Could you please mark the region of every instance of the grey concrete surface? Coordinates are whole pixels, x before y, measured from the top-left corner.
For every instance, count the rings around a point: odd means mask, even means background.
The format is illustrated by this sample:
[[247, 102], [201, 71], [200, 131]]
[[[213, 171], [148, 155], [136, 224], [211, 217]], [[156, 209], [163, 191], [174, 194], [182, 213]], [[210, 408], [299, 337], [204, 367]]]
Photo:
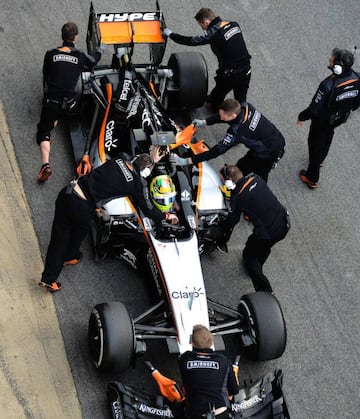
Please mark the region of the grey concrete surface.
[[0, 227], [1, 236], [0, 257], [0, 331], [1, 335], [0, 352], [0, 417], [4, 419], [25, 418], [81, 418], [81, 412], [62, 337], [57, 319], [54, 303], [51, 296], [36, 286], [42, 265], [41, 255], [22, 183], [1, 100], [0, 101], [0, 152], [3, 157], [0, 173], [0, 216], [2, 221]]
[[[359, 229], [359, 189], [358, 169], [360, 113], [354, 113], [346, 125], [337, 129], [332, 147], [321, 173], [320, 186], [313, 192], [299, 182], [298, 173], [307, 163], [306, 143], [308, 123], [301, 130], [296, 127], [297, 114], [308, 104], [320, 81], [329, 73], [326, 68], [329, 53], [334, 46], [352, 49], [359, 41], [360, 2], [349, 0], [341, 3], [329, 0], [315, 2], [308, 0], [297, 1], [231, 0], [225, 2], [175, 1], [160, 1], [168, 27], [181, 33], [199, 33], [199, 28], [192, 17], [200, 7], [209, 6], [225, 18], [239, 20], [252, 57], [253, 71], [248, 100], [261, 109], [282, 131], [287, 141], [287, 151], [278, 168], [270, 176], [269, 185], [291, 212], [292, 229], [287, 238], [275, 247], [265, 268], [283, 308], [288, 327], [288, 346], [282, 358], [271, 362], [256, 364], [242, 359], [241, 377], [256, 377], [275, 367], [284, 370], [285, 392], [291, 415], [294, 419], [358, 418], [360, 408], [359, 393], [359, 300], [360, 294]], [[2, 68], [0, 90], [23, 180], [24, 186], [41, 252], [45, 254], [49, 238], [55, 198], [59, 190], [72, 175], [73, 165], [70, 148], [65, 130], [59, 126], [53, 137], [52, 164], [54, 174], [46, 185], [37, 185], [36, 178], [40, 165], [38, 151], [34, 138], [39, 115], [41, 99], [41, 69], [44, 50], [58, 44], [60, 27], [67, 20], [77, 21], [81, 30], [79, 43], [83, 48], [89, 4], [86, 0], [61, 2], [37, 0], [30, 2], [0, 0], [0, 52]], [[138, 314], [148, 303], [145, 286], [140, 278], [117, 260], [108, 260], [95, 265], [89, 242], [84, 245], [84, 259], [80, 265], [64, 269], [61, 279], [65, 288], [53, 297], [84, 418], [108, 418], [105, 389], [112, 374], [100, 374], [92, 368], [88, 358], [86, 337], [88, 316], [93, 305], [103, 301], [122, 300], [133, 314]], [[250, 231], [250, 226], [241, 221], [230, 241], [230, 254], [202, 258], [208, 296], [236, 308], [241, 295], [252, 290], [251, 284], [241, 268], [241, 250]], [[94, 8], [99, 11], [128, 11], [152, 9], [153, 1], [97, 1]], [[144, 359], [150, 359], [170, 375], [177, 377], [176, 358], [167, 355], [164, 346], [153, 344]], [[135, 369], [115, 378], [128, 383], [150, 389], [155, 389], [140, 359]], [[210, 144], [214, 144], [224, 134], [224, 126], [204, 128], [201, 132]], [[219, 169], [224, 161], [231, 162], [245, 151], [239, 146], [236, 151], [213, 160], [213, 166]], [[208, 63], [210, 76], [214, 74], [217, 65], [208, 47], [199, 47]], [[171, 52], [187, 50], [169, 40], [167, 58]], [[200, 108], [193, 116], [205, 116], [205, 110]], [[360, 68], [359, 59], [356, 55], [355, 68]], [[229, 355], [237, 351], [232, 346]]]

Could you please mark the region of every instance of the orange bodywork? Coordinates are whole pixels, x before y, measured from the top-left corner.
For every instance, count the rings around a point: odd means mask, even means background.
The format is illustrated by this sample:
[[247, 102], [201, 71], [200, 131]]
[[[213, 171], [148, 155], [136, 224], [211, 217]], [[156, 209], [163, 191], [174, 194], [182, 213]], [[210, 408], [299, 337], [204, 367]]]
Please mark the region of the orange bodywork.
[[101, 37], [101, 42], [104, 44], [119, 44], [142, 43], [163, 43], [164, 41], [161, 30], [159, 21], [132, 21], [134, 22], [125, 21], [123, 22], [98, 22], [99, 29]]

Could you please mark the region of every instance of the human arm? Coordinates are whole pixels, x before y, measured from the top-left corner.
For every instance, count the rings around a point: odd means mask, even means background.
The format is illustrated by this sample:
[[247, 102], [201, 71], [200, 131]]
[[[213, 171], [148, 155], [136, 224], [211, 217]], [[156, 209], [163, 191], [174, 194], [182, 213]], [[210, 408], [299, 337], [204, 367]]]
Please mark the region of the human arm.
[[164, 34], [174, 41], [174, 42], [182, 45], [191, 46], [205, 45], [210, 43], [215, 33], [215, 30], [211, 29], [206, 32], [206, 33], [193, 36], [186, 36], [176, 33], [174, 33], [171, 29], [167, 28], [164, 30]]

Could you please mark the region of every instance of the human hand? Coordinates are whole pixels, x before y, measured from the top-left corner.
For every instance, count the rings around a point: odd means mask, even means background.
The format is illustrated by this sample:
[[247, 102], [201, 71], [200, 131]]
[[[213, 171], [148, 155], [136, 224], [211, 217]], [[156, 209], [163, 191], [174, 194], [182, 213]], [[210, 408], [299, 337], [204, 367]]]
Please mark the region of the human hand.
[[193, 125], [197, 127], [205, 126], [206, 124], [206, 120], [204, 119], [194, 119], [192, 122]]
[[303, 122], [299, 120], [297, 120], [297, 125], [298, 127], [302, 127], [303, 126]]
[[175, 154], [172, 154], [169, 159], [170, 163], [176, 166], [186, 166], [190, 164], [191, 164], [191, 162], [189, 158], [182, 158]]
[[178, 217], [174, 214], [167, 212], [166, 215], [166, 221], [168, 221], [172, 224], [178, 224], [179, 222], [179, 221]]
[[106, 49], [106, 44], [102, 43], [101, 42], [98, 48], [98, 51], [102, 54], [104, 54]]
[[149, 153], [154, 162], [154, 163], [158, 163], [164, 156], [165, 155], [165, 151], [161, 149], [161, 146], [157, 145], [151, 146]]
[[172, 34], [170, 33], [173, 33], [173, 31], [168, 28], [166, 28], [163, 30], [163, 34], [168, 37]]

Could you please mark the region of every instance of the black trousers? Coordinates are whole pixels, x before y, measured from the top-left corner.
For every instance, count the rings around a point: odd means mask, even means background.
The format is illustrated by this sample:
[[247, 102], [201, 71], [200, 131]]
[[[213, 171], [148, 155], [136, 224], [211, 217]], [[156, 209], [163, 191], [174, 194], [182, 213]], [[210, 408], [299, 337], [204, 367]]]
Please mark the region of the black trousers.
[[55, 282], [61, 273], [64, 261], [80, 258], [80, 246], [88, 232], [90, 224], [94, 215], [94, 209], [90, 206], [88, 202], [75, 195], [74, 193], [66, 194], [66, 186], [60, 192], [56, 200], [55, 207], [55, 214], [53, 222], [50, 241], [45, 261], [45, 266], [42, 275], [42, 281], [48, 283]]
[[253, 234], [250, 235], [243, 251], [243, 258], [244, 266], [252, 281], [256, 291], [263, 291], [272, 292], [273, 290], [269, 281], [265, 274], [263, 272], [263, 266], [270, 254], [272, 246], [281, 240], [287, 235], [288, 228], [285, 222], [283, 229], [275, 239], [265, 240], [260, 238]]
[[243, 174], [245, 176], [251, 173], [254, 173], [258, 175], [267, 183], [269, 173], [273, 167], [275, 160], [273, 159], [267, 160], [269, 159], [260, 159], [255, 156], [253, 152], [249, 151], [247, 154], [237, 161], [236, 165], [241, 171]]
[[327, 156], [331, 145], [334, 134], [334, 127], [330, 126], [327, 121], [317, 120], [312, 120], [309, 131], [308, 140], [309, 164], [306, 173], [307, 178], [311, 181], [316, 183], [318, 181], [320, 172], [320, 166]]
[[[217, 109], [219, 105], [223, 102], [227, 94], [233, 89], [234, 94], [234, 98], [240, 103], [246, 100], [247, 93], [251, 77], [251, 73], [246, 76], [246, 71], [242, 73], [238, 73], [235, 71], [227, 76], [223, 75], [219, 71], [215, 79], [216, 84], [214, 88], [211, 92], [206, 101], [211, 102], [212, 108]], [[250, 65], [249, 68], [250, 71]]]

